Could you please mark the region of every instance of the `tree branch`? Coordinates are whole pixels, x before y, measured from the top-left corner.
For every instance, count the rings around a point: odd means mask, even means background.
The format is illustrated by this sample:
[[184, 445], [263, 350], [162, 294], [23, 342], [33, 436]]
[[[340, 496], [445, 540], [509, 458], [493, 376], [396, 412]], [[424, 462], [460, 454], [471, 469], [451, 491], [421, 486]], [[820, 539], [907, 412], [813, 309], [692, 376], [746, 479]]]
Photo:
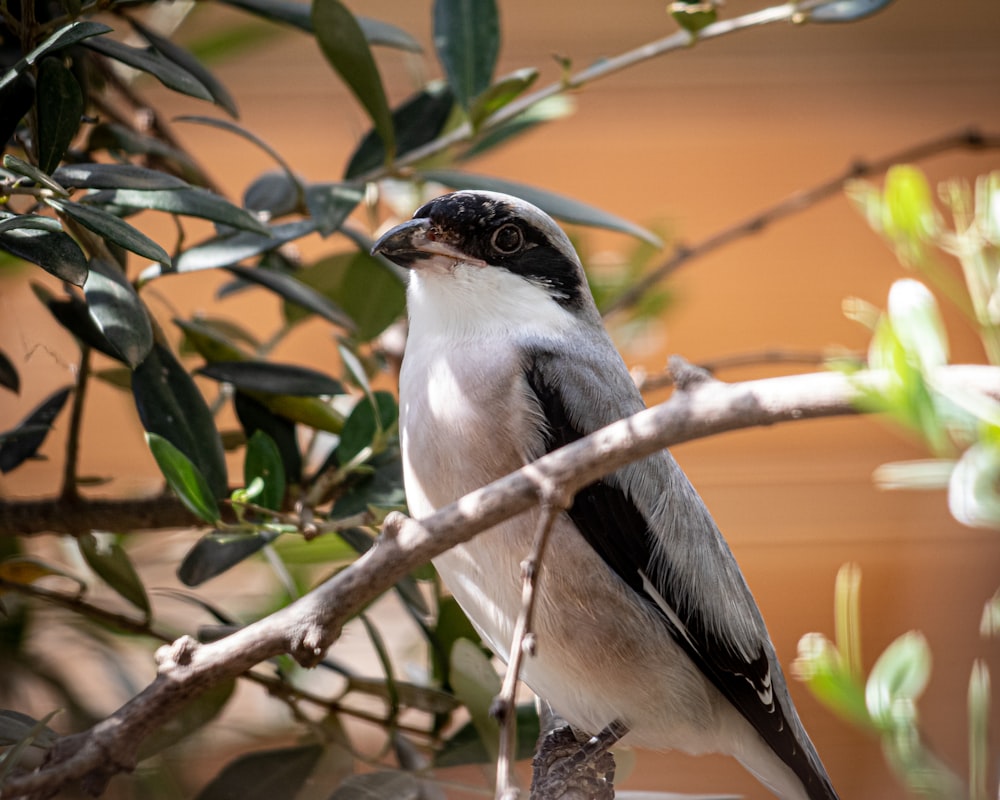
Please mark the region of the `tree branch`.
[[[50, 797], [74, 782], [98, 794], [114, 774], [135, 768], [139, 744], [185, 704], [219, 682], [237, 676], [263, 660], [288, 652], [304, 666], [314, 666], [338, 637], [342, 626], [366, 605], [416, 567], [476, 534], [537, 504], [553, 486], [569, 495], [608, 473], [671, 445], [731, 430], [796, 420], [854, 414], [860, 387], [879, 389], [891, 376], [868, 371], [850, 377], [836, 373], [818, 373], [731, 384], [718, 382], [676, 360], [671, 361], [677, 375], [677, 390], [668, 401], [608, 427], [552, 453], [419, 521], [391, 514], [376, 544], [354, 563], [298, 601], [216, 642], [201, 644], [186, 636], [157, 651], [158, 675], [148, 687], [107, 718], [87, 731], [61, 738], [50, 750], [46, 763], [35, 772], [9, 777], [1, 791], [5, 800], [34, 800]], [[966, 365], [940, 368], [932, 377], [937, 385], [975, 391], [1000, 399], [1000, 368]]]

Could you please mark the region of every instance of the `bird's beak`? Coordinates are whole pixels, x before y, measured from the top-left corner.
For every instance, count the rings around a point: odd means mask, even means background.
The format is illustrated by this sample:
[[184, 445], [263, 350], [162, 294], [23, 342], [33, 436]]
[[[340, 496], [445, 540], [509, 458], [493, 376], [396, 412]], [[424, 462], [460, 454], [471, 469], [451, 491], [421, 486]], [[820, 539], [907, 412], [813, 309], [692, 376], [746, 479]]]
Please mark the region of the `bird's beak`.
[[389, 230], [376, 241], [371, 250], [371, 255], [382, 255], [402, 267], [407, 268], [419, 268], [426, 262], [436, 257], [442, 257], [454, 262], [460, 262], [477, 266], [486, 266], [485, 262], [471, 257], [452, 245], [434, 236], [434, 228], [429, 218], [413, 218]]

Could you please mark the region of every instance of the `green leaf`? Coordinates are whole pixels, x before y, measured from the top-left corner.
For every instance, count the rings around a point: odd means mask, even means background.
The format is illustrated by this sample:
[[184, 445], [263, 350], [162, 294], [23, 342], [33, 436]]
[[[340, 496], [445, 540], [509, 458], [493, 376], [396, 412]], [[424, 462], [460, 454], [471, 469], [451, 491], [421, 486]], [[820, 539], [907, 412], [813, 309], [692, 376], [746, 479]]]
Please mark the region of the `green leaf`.
[[882, 730], [891, 730], [913, 726], [916, 721], [915, 702], [926, 688], [931, 672], [931, 653], [925, 637], [919, 632], [911, 631], [895, 639], [885, 650], [876, 662], [870, 672], [865, 692], [867, 707], [874, 721]]
[[243, 200], [244, 205], [248, 210], [266, 212], [269, 218], [281, 217], [294, 212], [299, 208], [301, 185], [284, 171], [275, 170], [262, 174], [249, 185], [244, 193]]
[[49, 204], [96, 234], [132, 252], [165, 265], [170, 263], [170, 257], [161, 246], [129, 224], [108, 212], [66, 200], [47, 199]]
[[479, 94], [475, 99], [468, 111], [469, 120], [473, 130], [478, 130], [483, 122], [489, 117], [518, 97], [534, 83], [538, 76], [538, 70], [534, 68], [523, 68], [502, 78]]
[[[434, 767], [443, 768], [471, 765], [492, 765], [493, 761], [483, 744], [475, 726], [470, 721], [460, 728], [444, 742], [443, 747], [435, 754]], [[533, 756], [540, 734], [540, 722], [534, 703], [525, 703], [516, 706], [516, 760], [527, 760]], [[663, 800], [682, 800], [682, 795], [667, 795]]]
[[468, 111], [476, 97], [489, 87], [499, 51], [500, 35], [498, 10], [494, 0], [435, 0], [433, 9], [434, 45], [450, 86], [459, 104]]
[[285, 493], [285, 475], [281, 452], [273, 439], [262, 430], [258, 430], [248, 439], [244, 462], [244, 482], [248, 487], [256, 478], [262, 480], [264, 489], [255, 499], [256, 504], [276, 511], [281, 509]]
[[351, 331], [355, 328], [354, 321], [331, 301], [291, 275], [273, 270], [258, 268], [254, 269], [230, 265], [227, 270], [244, 280], [259, 284], [282, 297], [286, 300], [322, 317], [333, 324]]
[[377, 391], [374, 395], [375, 405], [366, 397], [358, 401], [344, 425], [336, 452], [339, 464], [347, 464], [365, 448], [374, 444], [376, 438], [395, 425], [398, 415], [398, 408], [394, 398], [389, 392]]
[[880, 11], [889, 5], [894, 0], [833, 0], [801, 13], [804, 21], [819, 23], [844, 23], [857, 21]]
[[391, 114], [379, 73], [363, 31], [352, 13], [338, 0], [323, 0], [312, 4], [312, 21], [317, 40], [326, 59], [344, 81], [367, 112], [384, 144], [387, 155], [387, 162], [393, 158], [396, 148]]
[[83, 198], [87, 205], [107, 205], [131, 210], [136, 209], [157, 210], [179, 215], [201, 218], [229, 226], [266, 235], [270, 232], [267, 226], [246, 210], [234, 205], [220, 196], [201, 188], [188, 187], [176, 189], [148, 190], [118, 189], [94, 193]]
[[496, 191], [516, 196], [533, 204], [549, 214], [565, 222], [606, 229], [627, 234], [649, 242], [657, 246], [662, 246], [662, 242], [651, 232], [633, 223], [568, 197], [516, 182], [453, 170], [421, 170], [423, 178], [458, 189], [479, 189]]
[[951, 514], [959, 522], [970, 527], [1000, 530], [1000, 443], [980, 441], [969, 447], [959, 460], [952, 473], [949, 484], [948, 503]]
[[[271, 226], [269, 236], [248, 232], [240, 232], [214, 237], [181, 253], [175, 260], [168, 272], [187, 272], [231, 266], [243, 260], [269, 252], [316, 231], [315, 220], [307, 219]], [[144, 271], [139, 277], [143, 282], [164, 274], [165, 270], [154, 266]]]
[[939, 223], [933, 200], [933, 193], [926, 177], [919, 168], [907, 165], [894, 165], [886, 174], [881, 211], [881, 229], [894, 244], [898, 256], [908, 265], [918, 265], [926, 259], [927, 242], [935, 235]]
[[138, 760], [143, 761], [179, 742], [200, 729], [219, 715], [232, 697], [236, 684], [236, 680], [226, 680], [215, 685], [182, 706], [180, 710], [164, 723], [158, 725], [148, 738], [143, 741], [139, 748]]
[[405, 495], [403, 490], [402, 467], [398, 449], [390, 448], [369, 460], [365, 465], [374, 472], [355, 473], [348, 482], [346, 491], [338, 497], [331, 512], [331, 519], [338, 519], [352, 516], [372, 509], [391, 510], [405, 510]]
[[154, 433], [146, 433], [146, 439], [151, 451], [168, 484], [188, 509], [205, 521], [214, 524], [221, 520], [221, 515], [212, 492], [206, 479], [191, 460], [168, 440]]
[[360, 187], [348, 184], [332, 183], [310, 184], [306, 189], [305, 196], [307, 207], [312, 218], [316, 221], [318, 230], [322, 236], [326, 237], [339, 230], [346, 219], [362, 200], [365, 192]]
[[69, 196], [66, 190], [51, 178], [48, 174], [37, 167], [7, 152], [3, 157], [2, 161], [4, 168], [15, 174], [29, 178], [39, 186], [49, 189], [61, 197]]
[[262, 549], [277, 538], [280, 534], [273, 532], [248, 529], [239, 531], [211, 532], [202, 537], [186, 555], [177, 571], [178, 578], [187, 586], [197, 586], [237, 565]]
[[516, 116], [500, 124], [490, 126], [464, 151], [459, 153], [456, 160], [461, 163], [478, 157], [533, 129], [541, 124], [569, 116], [574, 110], [573, 98], [565, 94], [548, 97], [535, 103]]
[[32, 740], [31, 745], [40, 748], [46, 749], [52, 746], [59, 737], [57, 733], [43, 724], [32, 737], [32, 732], [38, 725], [39, 721], [28, 715], [14, 710], [4, 709], [0, 711], [0, 745], [6, 746], [13, 745], [31, 736]]
[[302, 460], [294, 423], [286, 418], [275, 414], [261, 401], [240, 391], [235, 391], [233, 400], [234, 410], [249, 442], [257, 432], [265, 433], [275, 444], [279, 452], [283, 468], [283, 477], [286, 483], [297, 484], [301, 482], [302, 468]]
[[77, 538], [77, 543], [83, 557], [92, 570], [122, 597], [141, 610], [148, 620], [151, 615], [151, 608], [147, 592], [126, 551], [114, 539], [110, 534], [101, 534], [87, 533]]
[[716, 7], [718, 0], [683, 0], [679, 2], [672, 2], [667, 6], [671, 15], [681, 28], [693, 34], [697, 34], [701, 30], [716, 21], [717, 17]]
[[[38, 215], [9, 215], [0, 211], [0, 249], [26, 261], [36, 264], [57, 277], [78, 286], [82, 286], [86, 280], [88, 269], [87, 258], [73, 238], [62, 231], [58, 220]], [[54, 223], [58, 230], [50, 227], [50, 223]]]
[[312, 397], [343, 394], [345, 390], [340, 382], [318, 371], [297, 365], [253, 360], [214, 362], [199, 369], [197, 373], [216, 380], [227, 382], [244, 391], [261, 392], [284, 395]]
[[[397, 273], [381, 259], [360, 252], [334, 255], [296, 273], [298, 279], [331, 300], [356, 323], [355, 338], [361, 342], [370, 341], [401, 316], [405, 308], [405, 285]], [[285, 316], [290, 323], [305, 318], [305, 313], [292, 306], [286, 305]]]
[[16, 368], [4, 352], [0, 349], [0, 385], [10, 390], [16, 394], [19, 394], [20, 386], [20, 379]]
[[[443, 130], [450, 117], [455, 101], [451, 90], [444, 82], [436, 81], [405, 101], [392, 111], [392, 120], [396, 138], [397, 156], [403, 156], [435, 139]], [[345, 169], [345, 178], [352, 179], [379, 168], [386, 160], [385, 146], [380, 136], [372, 128], [362, 139]]]
[[168, 439], [195, 464], [207, 480], [214, 498], [226, 497], [228, 493], [228, 484], [225, 455], [210, 409], [188, 373], [165, 345], [155, 343], [149, 355], [133, 372], [132, 388], [137, 410], [145, 430]]
[[278, 749], [258, 751], [239, 756], [224, 767], [220, 772], [197, 796], [196, 800], [273, 800], [277, 798], [293, 798], [306, 783], [324, 751], [320, 744], [308, 744]]
[[26, 460], [34, 456], [47, 437], [53, 422], [63, 408], [73, 388], [65, 387], [51, 394], [12, 429], [4, 432], [0, 440], [0, 473], [10, 472]]
[[235, 102], [228, 91], [191, 53], [138, 22], [133, 17], [129, 17], [129, 21], [133, 28], [140, 33], [159, 54], [191, 75], [207, 90], [214, 103], [224, 109], [234, 118], [239, 116]]
[[121, 189], [150, 190], [192, 188], [183, 180], [168, 173], [131, 164], [107, 163], [76, 163], [61, 166], [52, 173], [52, 178], [65, 187], [96, 189]]
[[450, 664], [452, 647], [460, 639], [465, 639], [479, 646], [481, 642], [480, 636], [454, 597], [446, 596], [439, 599], [437, 619], [433, 634], [433, 647], [431, 653], [434, 676], [445, 687], [450, 687]]
[[37, 86], [37, 103], [38, 167], [48, 174], [57, 168], [79, 127], [84, 109], [83, 94], [71, 71], [57, 58], [44, 58], [38, 67]]
[[864, 688], [852, 673], [844, 658], [832, 643], [820, 633], [804, 635], [799, 641], [798, 654], [792, 669], [797, 678], [805, 682], [815, 697], [828, 708], [842, 718], [854, 725], [866, 729], [871, 729], [873, 724], [866, 705]]
[[36, 62], [45, 54], [56, 52], [91, 37], [110, 32], [112, 28], [104, 24], [90, 21], [74, 21], [56, 31], [16, 63], [0, 77], [0, 90], [5, 87]]
[[473, 724], [481, 742], [489, 754], [489, 761], [495, 762], [498, 754], [499, 738], [499, 725], [489, 712], [493, 699], [500, 692], [501, 682], [489, 659], [477, 645], [466, 639], [458, 639], [452, 647], [450, 666], [451, 685], [456, 696], [468, 710]]
[[33, 107], [36, 99], [35, 84], [30, 75], [21, 73], [7, 83], [0, 90], [0, 142], [9, 142], [16, 132], [20, 123]]
[[186, 69], [170, 60], [152, 48], [136, 48], [111, 39], [102, 38], [86, 41], [85, 46], [107, 57], [153, 76], [165, 86], [177, 92], [213, 103], [214, 98], [206, 86]]
[[888, 296], [888, 316], [900, 343], [916, 364], [926, 371], [947, 364], [949, 355], [947, 336], [934, 295], [921, 282], [911, 279], [902, 279], [893, 283]]
[[91, 262], [89, 275], [84, 285], [84, 293], [91, 318], [124, 362], [133, 370], [146, 358], [153, 346], [153, 330], [146, 307], [119, 268], [103, 261], [95, 259]]

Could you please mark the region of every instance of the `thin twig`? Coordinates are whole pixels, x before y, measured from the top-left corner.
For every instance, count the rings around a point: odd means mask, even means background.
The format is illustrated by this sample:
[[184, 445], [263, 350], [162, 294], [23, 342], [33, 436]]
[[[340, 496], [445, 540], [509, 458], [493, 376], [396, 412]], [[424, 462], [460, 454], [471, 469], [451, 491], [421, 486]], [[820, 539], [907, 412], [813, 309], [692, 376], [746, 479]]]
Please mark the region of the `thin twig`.
[[900, 150], [874, 161], [856, 160], [839, 174], [807, 190], [797, 191], [771, 206], [721, 230], [693, 245], [677, 244], [672, 254], [662, 263], [613, 300], [602, 312], [605, 317], [624, 310], [634, 305], [650, 287], [669, 276], [686, 263], [740, 239], [760, 232], [775, 222], [808, 209], [821, 201], [840, 193], [845, 182], [883, 173], [895, 164], [917, 161], [957, 148], [967, 148], [976, 150], [1000, 148], [1000, 134], [983, 134], [973, 127], [925, 141]]
[[85, 344], [81, 344], [81, 350], [78, 375], [73, 395], [69, 425], [67, 433], [66, 451], [61, 492], [62, 499], [71, 502], [79, 498], [78, 485], [78, 470], [83, 414], [90, 374], [90, 364], [91, 348]]

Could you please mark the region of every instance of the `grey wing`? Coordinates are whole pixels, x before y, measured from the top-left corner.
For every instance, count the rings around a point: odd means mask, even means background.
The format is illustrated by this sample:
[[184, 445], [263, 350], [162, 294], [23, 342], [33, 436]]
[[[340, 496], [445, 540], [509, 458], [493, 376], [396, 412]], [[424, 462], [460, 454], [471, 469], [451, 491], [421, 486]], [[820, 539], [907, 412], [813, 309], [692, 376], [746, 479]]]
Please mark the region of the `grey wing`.
[[[700, 498], [669, 454], [663, 452], [586, 487], [576, 495], [568, 514], [589, 544], [639, 597], [658, 611], [666, 629], [708, 679], [756, 729], [776, 754], [798, 775], [812, 798], [831, 799], [837, 796], [795, 712], [762, 619], [732, 555]], [[610, 341], [593, 356], [577, 351], [572, 359], [538, 346], [525, 353], [524, 376], [547, 425], [546, 451], [552, 451], [638, 410], [644, 405]]]

